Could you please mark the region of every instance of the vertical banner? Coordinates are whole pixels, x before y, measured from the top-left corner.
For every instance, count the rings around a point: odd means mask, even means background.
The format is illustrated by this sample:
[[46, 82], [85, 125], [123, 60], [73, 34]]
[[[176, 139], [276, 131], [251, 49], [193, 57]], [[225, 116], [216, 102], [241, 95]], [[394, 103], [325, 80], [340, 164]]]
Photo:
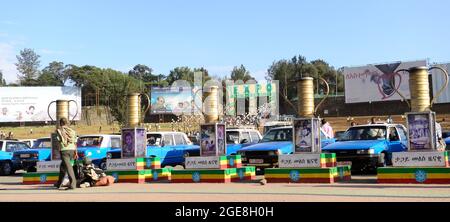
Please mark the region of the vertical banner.
[[269, 84], [268, 85], [267, 91], [268, 91], [271, 114], [271, 117], [274, 117], [278, 115], [279, 114], [278, 93], [278, 81], [276, 81]]
[[134, 158], [135, 156], [135, 132], [134, 128], [127, 128], [129, 129], [124, 128], [123, 130], [122, 128], [122, 158]]
[[135, 128], [135, 139], [136, 149], [135, 147], [136, 153], [136, 157], [146, 157], [146, 132], [145, 128]]
[[60, 149], [60, 142], [59, 144], [57, 133], [51, 133], [51, 144], [52, 148], [51, 153], [51, 160], [61, 160]]
[[428, 151], [436, 149], [436, 142], [435, 121], [434, 123], [435, 113], [433, 112], [415, 112], [411, 113], [406, 113], [408, 133], [409, 138], [408, 143], [408, 151]]
[[216, 125], [214, 124], [201, 124], [200, 127], [201, 138], [200, 141], [200, 156], [215, 156], [217, 152], [217, 148], [216, 143], [217, 143], [216, 132]]
[[217, 156], [226, 155], [226, 145], [225, 141], [226, 135], [226, 131], [225, 124], [218, 124], [220, 123], [216, 124], [216, 130], [217, 134], [216, 139], [217, 137], [217, 143], [216, 143], [218, 147], [217, 149], [218, 151]]
[[294, 135], [295, 153], [320, 153], [320, 127], [318, 118], [300, 118], [298, 119], [294, 119], [293, 123], [294, 127]]
[[241, 85], [235, 85], [236, 92], [237, 108], [237, 115], [244, 115], [245, 113], [245, 85], [243, 84], [239, 84]]
[[252, 115], [257, 115], [257, 99], [256, 84], [249, 84], [248, 87], [249, 106], [249, 114]]
[[226, 112], [226, 115], [231, 116], [235, 116], [236, 114], [236, 107], [235, 109], [236, 104], [235, 99], [236, 95], [235, 93], [234, 86], [232, 83], [232, 81], [227, 81], [226, 86], [226, 104], [225, 108]]

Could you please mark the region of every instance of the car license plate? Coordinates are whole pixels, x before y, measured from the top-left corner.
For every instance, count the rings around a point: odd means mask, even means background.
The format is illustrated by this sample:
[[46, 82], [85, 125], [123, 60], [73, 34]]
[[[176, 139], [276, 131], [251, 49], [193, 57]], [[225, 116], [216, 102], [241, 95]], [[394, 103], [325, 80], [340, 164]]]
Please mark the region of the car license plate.
[[29, 158], [30, 156], [30, 154], [20, 154], [20, 158]]
[[351, 161], [340, 161], [336, 163], [338, 164], [336, 165], [341, 166], [345, 166], [350, 165], [351, 167], [352, 163]]
[[264, 160], [262, 159], [249, 159], [249, 163], [254, 164], [260, 164], [264, 163]]

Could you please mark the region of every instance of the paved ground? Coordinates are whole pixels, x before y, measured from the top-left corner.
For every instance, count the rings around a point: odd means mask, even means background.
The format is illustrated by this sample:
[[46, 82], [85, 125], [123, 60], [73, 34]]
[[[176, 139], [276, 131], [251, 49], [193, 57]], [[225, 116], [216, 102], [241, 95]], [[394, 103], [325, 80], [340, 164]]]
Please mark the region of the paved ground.
[[[0, 177], [0, 201], [87, 201], [91, 202], [100, 201], [159, 201], [163, 202], [170, 201], [208, 201], [212, 202], [225, 201], [235, 202], [254, 201], [353, 201], [409, 201], [413, 202], [428, 201], [450, 201], [450, 185], [390, 185], [376, 184], [376, 176], [353, 176], [352, 182], [331, 184], [272, 184], [260, 185], [257, 181], [249, 183], [209, 184], [173, 184], [167, 183], [145, 184], [115, 184], [109, 187], [102, 187], [78, 189], [72, 191], [56, 190], [50, 185], [21, 185], [22, 177], [20, 175]], [[258, 176], [259, 180], [263, 176]]]

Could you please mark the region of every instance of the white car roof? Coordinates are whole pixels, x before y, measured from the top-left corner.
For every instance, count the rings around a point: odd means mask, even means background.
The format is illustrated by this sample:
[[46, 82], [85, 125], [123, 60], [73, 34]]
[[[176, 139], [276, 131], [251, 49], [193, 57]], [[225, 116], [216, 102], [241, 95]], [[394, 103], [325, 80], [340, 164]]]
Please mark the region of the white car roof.
[[147, 134], [186, 134], [183, 132], [179, 132], [165, 131], [159, 131], [157, 132], [147, 132]]

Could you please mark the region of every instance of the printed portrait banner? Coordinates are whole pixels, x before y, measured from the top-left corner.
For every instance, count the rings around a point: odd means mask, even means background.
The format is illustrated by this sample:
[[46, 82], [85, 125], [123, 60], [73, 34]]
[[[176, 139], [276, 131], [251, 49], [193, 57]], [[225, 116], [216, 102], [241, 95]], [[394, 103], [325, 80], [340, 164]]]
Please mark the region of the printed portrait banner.
[[58, 140], [58, 136], [57, 133], [51, 133], [51, 144], [52, 148], [51, 153], [51, 160], [61, 160], [60, 148], [60, 144]]
[[406, 113], [407, 124], [409, 140], [408, 141], [408, 147], [409, 151], [421, 151], [434, 150], [436, 147], [436, 137], [434, 117], [435, 114], [431, 112], [417, 112], [413, 113]]
[[201, 124], [200, 127], [201, 138], [200, 141], [200, 155], [203, 156], [216, 156], [217, 152], [217, 148], [216, 143], [217, 143], [216, 134], [216, 129], [215, 124]]
[[193, 93], [191, 92], [193, 91], [191, 87], [168, 87], [164, 88], [154, 87], [151, 90], [151, 108], [150, 110], [152, 114], [168, 114], [172, 113], [178, 115], [189, 113], [190, 114], [196, 109], [198, 109], [194, 105]]
[[419, 60], [421, 61], [407, 62], [395, 62], [388, 64], [378, 64], [359, 67], [345, 67], [343, 72], [345, 79], [345, 99], [346, 103], [351, 103], [372, 102], [381, 101], [402, 100], [401, 96], [396, 93], [396, 88], [406, 99], [410, 99], [409, 84], [409, 72], [403, 72], [395, 73], [399, 70], [419, 66], [426, 66], [427, 64], [426, 60]]
[[122, 135], [122, 158], [130, 158], [145, 157], [146, 155], [146, 132], [144, 128], [124, 128], [123, 127], [121, 137]]
[[[0, 87], [0, 122], [40, 122], [51, 121], [47, 111], [50, 103], [57, 100], [72, 100], [76, 101], [77, 105], [72, 102], [69, 105], [69, 119], [80, 120], [82, 103], [81, 96], [81, 88], [77, 87]], [[51, 116], [55, 121], [56, 117], [56, 103], [54, 103], [50, 106], [49, 111]], [[78, 115], [75, 117], [76, 112], [78, 107]]]
[[226, 155], [226, 144], [225, 140], [226, 136], [226, 129], [225, 124], [218, 124], [220, 123], [216, 124], [217, 140], [217, 147], [218, 153], [217, 151], [217, 156]]
[[320, 128], [319, 119], [315, 118], [300, 118], [298, 119], [294, 119], [293, 123], [294, 127], [294, 137], [295, 153], [316, 153], [320, 152]]

